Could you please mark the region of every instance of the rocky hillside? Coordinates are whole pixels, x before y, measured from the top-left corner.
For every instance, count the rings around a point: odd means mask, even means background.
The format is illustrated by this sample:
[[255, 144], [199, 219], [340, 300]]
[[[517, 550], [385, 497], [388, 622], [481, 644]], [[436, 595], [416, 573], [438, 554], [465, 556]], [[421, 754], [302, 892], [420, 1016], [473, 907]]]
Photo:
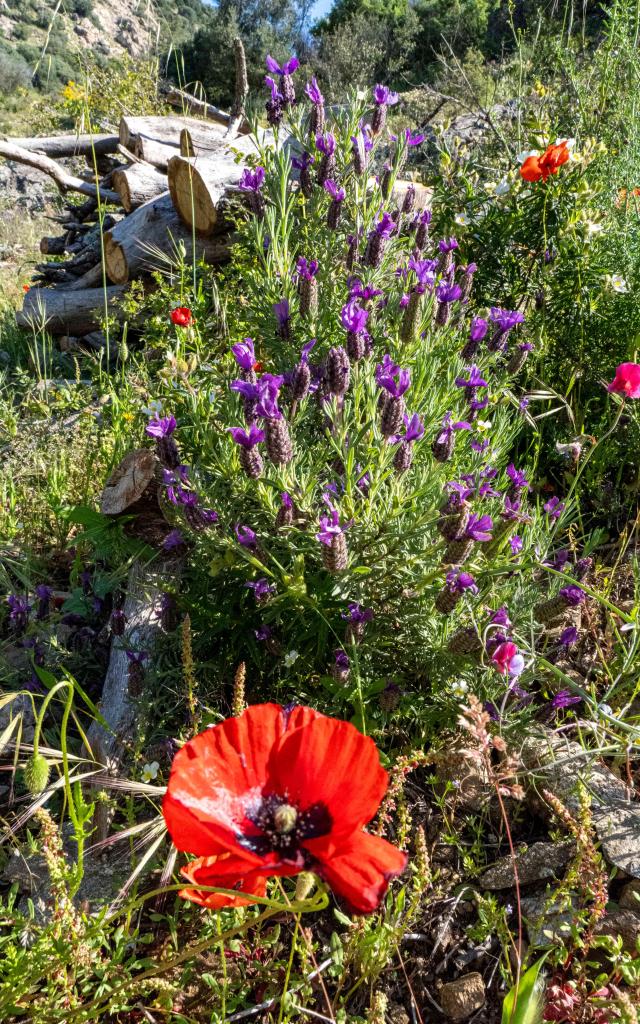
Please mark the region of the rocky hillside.
[[74, 77], [77, 72], [74, 56], [89, 49], [93, 57], [107, 59], [116, 57], [125, 52], [136, 58], [154, 49], [182, 41], [195, 31], [207, 17], [207, 9], [201, 0], [60, 0], [0, 0], [0, 92], [9, 92], [21, 84], [27, 84], [37, 67], [40, 84], [55, 84]]

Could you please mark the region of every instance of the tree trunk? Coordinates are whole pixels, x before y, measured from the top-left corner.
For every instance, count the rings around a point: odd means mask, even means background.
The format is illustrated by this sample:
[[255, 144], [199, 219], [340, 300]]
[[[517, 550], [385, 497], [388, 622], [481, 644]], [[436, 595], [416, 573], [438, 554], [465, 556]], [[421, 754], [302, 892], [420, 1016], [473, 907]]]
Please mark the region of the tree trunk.
[[0, 157], [30, 166], [52, 177], [56, 184], [62, 192], [71, 191], [76, 191], [93, 198], [98, 196], [105, 202], [119, 203], [119, 195], [105, 188], [97, 188], [95, 184], [87, 182], [69, 172], [50, 158], [44, 155], [24, 149], [12, 143], [0, 141]]
[[166, 173], [168, 163], [171, 158], [180, 153], [180, 147], [166, 144], [142, 135], [135, 137], [132, 141], [132, 152], [134, 157], [143, 162], [156, 168], [158, 171]]
[[[184, 246], [187, 260], [192, 260], [194, 256], [192, 232], [182, 224], [173, 206], [168, 192], [141, 206], [104, 236], [104, 257], [107, 276], [114, 284], [124, 284], [133, 278], [156, 269], [170, 269], [175, 262], [172, 256], [181, 242]], [[202, 258], [211, 263], [223, 262], [229, 255], [229, 239], [217, 239], [197, 238], [195, 253], [196, 260]]]
[[[100, 328], [105, 314], [105, 292], [102, 288], [74, 289], [32, 288], [25, 295], [22, 311], [15, 313], [18, 326], [28, 329], [45, 327], [51, 334], [65, 334], [81, 336]], [[124, 293], [124, 287], [110, 287], [105, 290], [109, 314], [118, 316], [119, 312], [118, 308], [113, 306], [113, 301]]]
[[138, 163], [113, 172], [113, 186], [119, 195], [124, 209], [128, 213], [150, 200], [165, 192], [167, 188], [167, 180], [165, 175], [159, 172], [156, 168], [143, 163]]
[[116, 152], [119, 136], [108, 134], [90, 135], [65, 135], [46, 137], [13, 138], [1, 136], [2, 140], [9, 144], [31, 152], [40, 153], [52, 158], [72, 157], [78, 155], [92, 157], [94, 153], [99, 156]]
[[173, 157], [168, 166], [168, 180], [171, 197], [176, 211], [187, 226], [195, 228], [196, 232], [203, 235], [211, 235], [218, 229], [221, 221], [220, 209], [223, 198], [239, 181], [243, 168], [241, 164], [235, 164], [230, 154], [226, 158], [220, 157], [207, 160], [202, 159], [194, 160], [179, 156]]

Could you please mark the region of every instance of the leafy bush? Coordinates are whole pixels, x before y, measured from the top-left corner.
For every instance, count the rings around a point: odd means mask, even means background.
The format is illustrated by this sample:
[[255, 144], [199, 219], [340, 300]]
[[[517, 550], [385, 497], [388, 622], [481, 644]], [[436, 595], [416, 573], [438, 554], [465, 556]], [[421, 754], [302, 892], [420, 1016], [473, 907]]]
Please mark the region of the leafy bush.
[[10, 94], [17, 89], [27, 87], [31, 81], [31, 71], [25, 59], [19, 54], [10, 53], [0, 48], [0, 93]]

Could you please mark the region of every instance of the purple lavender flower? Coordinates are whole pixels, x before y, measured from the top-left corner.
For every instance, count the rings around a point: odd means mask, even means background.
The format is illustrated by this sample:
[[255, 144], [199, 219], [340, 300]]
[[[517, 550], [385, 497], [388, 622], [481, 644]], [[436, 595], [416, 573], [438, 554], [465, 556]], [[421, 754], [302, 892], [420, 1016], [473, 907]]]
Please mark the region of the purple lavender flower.
[[506, 474], [511, 482], [509, 493], [511, 497], [517, 496], [522, 491], [529, 488], [529, 483], [524, 472], [517, 469], [513, 463], [510, 463], [506, 470]]
[[586, 597], [584, 590], [578, 586], [572, 584], [560, 589], [559, 594], [564, 600], [568, 606], [575, 607], [582, 603]]
[[[411, 129], [405, 128], [401, 134], [401, 137], [406, 145], [409, 148], [420, 146], [426, 137], [424, 133], [413, 133]], [[394, 141], [397, 141], [396, 137], [391, 136]]]
[[38, 605], [36, 613], [36, 619], [40, 621], [46, 619], [49, 613], [50, 604], [53, 591], [47, 584], [38, 584], [35, 588], [35, 595], [38, 599]]
[[492, 538], [491, 532], [493, 528], [493, 523], [492, 518], [488, 515], [478, 516], [473, 513], [470, 517], [465, 530], [465, 537], [476, 542], [489, 542]]
[[487, 320], [480, 317], [477, 317], [472, 320], [470, 328], [470, 340], [476, 342], [483, 340], [486, 335], [488, 328], [488, 324]]
[[235, 528], [235, 532], [237, 539], [241, 546], [245, 547], [251, 550], [255, 550], [257, 547], [257, 534], [247, 525], [236, 524]]
[[341, 310], [340, 319], [342, 325], [345, 330], [354, 334], [360, 334], [365, 330], [369, 314], [369, 311], [360, 307], [355, 299], [351, 299]]
[[399, 101], [399, 94], [390, 90], [388, 87], [380, 84], [376, 84], [373, 90], [373, 95], [374, 103], [379, 106], [381, 105], [390, 106], [397, 104]]
[[416, 248], [420, 253], [425, 248], [429, 233], [429, 227], [432, 217], [432, 212], [429, 210], [424, 210], [417, 215], [415, 222], [416, 231], [415, 236], [415, 244]]
[[509, 616], [506, 606], [502, 606], [490, 615], [489, 621], [491, 624], [498, 625], [508, 630], [512, 629], [513, 624]]
[[324, 188], [334, 201], [340, 203], [346, 198], [346, 192], [344, 188], [338, 186], [332, 179], [329, 179], [324, 182]]
[[165, 551], [173, 550], [184, 545], [185, 541], [182, 532], [176, 528], [170, 531], [165, 537], [162, 543], [162, 546]]
[[438, 245], [439, 250], [441, 254], [445, 255], [452, 252], [458, 248], [458, 243], [456, 238], [452, 236], [448, 239], [444, 238], [444, 239], [439, 240]]
[[458, 284], [449, 284], [442, 282], [444, 283], [439, 284], [436, 290], [436, 295], [439, 302], [449, 304], [460, 299], [462, 294], [462, 290]]
[[255, 638], [259, 641], [265, 641], [269, 640], [272, 636], [272, 630], [266, 625], [264, 624], [254, 631]]
[[324, 105], [324, 97], [319, 88], [316, 78], [312, 77], [311, 81], [305, 86], [305, 93], [309, 100], [315, 105]]
[[523, 548], [523, 542], [521, 537], [516, 534], [511, 537], [509, 541], [512, 553], [515, 555], [521, 552]]
[[274, 584], [269, 584], [266, 578], [261, 578], [253, 582], [247, 582], [245, 585], [246, 588], [253, 590], [255, 598], [257, 603], [262, 603], [272, 594], [276, 592], [276, 588]]
[[341, 613], [341, 617], [352, 624], [365, 624], [373, 619], [373, 610], [363, 608], [358, 602], [348, 602], [348, 613]]
[[335, 154], [336, 142], [334, 135], [330, 132], [324, 133], [324, 134], [320, 133], [316, 136], [316, 148], [326, 157], [330, 157]]
[[290, 311], [288, 299], [284, 298], [281, 301], [273, 305], [273, 310], [276, 318], [278, 333], [281, 338], [286, 341], [290, 339]]
[[421, 440], [425, 432], [425, 426], [416, 412], [410, 417], [406, 415], [404, 417], [405, 430], [404, 441], [411, 443]]
[[559, 519], [565, 508], [565, 506], [557, 496], [552, 496], [543, 506], [544, 511], [553, 519]]
[[567, 648], [576, 643], [578, 638], [578, 629], [574, 626], [570, 626], [564, 629], [558, 641], [560, 646]]
[[145, 430], [146, 434], [152, 437], [159, 438], [165, 438], [171, 435], [176, 428], [176, 420], [173, 414], [162, 418], [156, 417], [150, 421]]
[[253, 339], [247, 337], [241, 342], [237, 343], [230, 348], [239, 367], [245, 371], [249, 372], [254, 369], [256, 360]]
[[267, 55], [265, 60], [267, 68], [271, 73], [283, 77], [293, 74], [299, 66], [299, 60], [293, 55], [288, 61], [281, 65], [271, 56]]
[[456, 570], [452, 570], [446, 574], [446, 585], [451, 594], [463, 594], [467, 591], [473, 594], [478, 594], [478, 588], [474, 578], [471, 574]]
[[383, 378], [395, 376], [400, 371], [400, 367], [393, 361], [390, 355], [387, 352], [383, 357], [382, 362], [377, 364], [375, 372], [375, 379], [378, 386], [382, 387], [381, 380]]
[[359, 298], [364, 305], [374, 298], [383, 295], [382, 291], [370, 284], [365, 286], [359, 278], [353, 278], [348, 281], [349, 293], [349, 299]]
[[454, 432], [460, 430], [471, 430], [471, 424], [465, 421], [452, 422], [452, 415], [449, 411], [443, 420], [441, 428], [432, 445], [432, 452], [436, 461], [443, 463], [448, 461], [452, 457], [454, 446]]
[[332, 176], [335, 166], [335, 156], [336, 142], [335, 138], [331, 132], [327, 132], [323, 134], [319, 132], [316, 136], [316, 148], [324, 155], [317, 170], [317, 182], [321, 186]]
[[492, 307], [490, 311], [490, 319], [495, 325], [495, 331], [486, 347], [491, 351], [496, 351], [504, 349], [507, 344], [507, 338], [510, 331], [516, 326], [524, 321], [524, 315], [518, 311], [505, 310], [498, 307]]
[[316, 277], [319, 266], [318, 260], [312, 260], [308, 261], [305, 257], [301, 256], [297, 259], [296, 268], [296, 274], [299, 279], [303, 279], [309, 281]]
[[349, 524], [342, 526], [340, 523], [338, 510], [330, 507], [330, 516], [321, 516], [320, 523], [320, 530], [316, 535], [316, 539], [323, 544], [327, 546], [331, 546], [334, 537], [341, 535], [348, 529]]
[[251, 424], [247, 430], [240, 428], [227, 428], [232, 437], [233, 441], [247, 450], [264, 441], [265, 436], [264, 431], [258, 428], [255, 424]]
[[315, 162], [313, 156], [307, 152], [303, 152], [301, 156], [293, 156], [291, 161], [294, 168], [299, 171], [300, 184], [303, 195], [309, 200], [313, 192], [313, 183], [310, 171], [311, 165]]
[[402, 369], [398, 368], [397, 375], [393, 375], [386, 373], [379, 374], [376, 379], [379, 386], [385, 390], [392, 398], [397, 399], [403, 396], [409, 388], [411, 382], [410, 371], [407, 369]]
[[466, 367], [465, 370], [469, 375], [468, 379], [460, 376], [455, 379], [455, 385], [459, 388], [463, 388], [467, 391], [468, 401], [472, 400], [478, 388], [487, 387], [487, 383], [481, 375], [478, 366], [473, 363], [470, 367]]
[[16, 594], [9, 594], [6, 599], [9, 609], [9, 620], [14, 629], [19, 632], [23, 632], [26, 628], [31, 607], [26, 598]]
[[581, 702], [582, 698], [576, 695], [572, 695], [569, 690], [562, 690], [555, 694], [549, 703], [550, 707], [555, 710], [565, 709], [566, 708], [577, 703]]
[[354, 168], [356, 174], [360, 175], [364, 173], [366, 169], [368, 158], [368, 154], [373, 147], [373, 140], [371, 137], [371, 127], [361, 123], [357, 135], [351, 136]]
[[387, 239], [392, 235], [397, 226], [388, 212], [383, 212], [374, 227], [375, 233], [382, 238]]
[[261, 165], [253, 169], [246, 167], [243, 171], [237, 186], [240, 191], [256, 193], [263, 187], [266, 176], [265, 170]]

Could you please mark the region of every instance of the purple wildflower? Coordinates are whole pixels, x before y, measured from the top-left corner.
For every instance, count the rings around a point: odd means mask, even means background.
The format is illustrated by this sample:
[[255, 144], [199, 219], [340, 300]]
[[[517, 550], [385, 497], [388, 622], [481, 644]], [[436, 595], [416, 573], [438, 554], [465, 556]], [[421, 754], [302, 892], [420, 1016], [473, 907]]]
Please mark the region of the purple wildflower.
[[566, 708], [577, 703], [581, 702], [582, 698], [576, 695], [572, 695], [569, 690], [562, 690], [555, 694], [549, 703], [551, 708], [555, 710], [565, 709]]
[[296, 71], [299, 66], [299, 60], [293, 55], [288, 61], [281, 65], [271, 56], [267, 54], [266, 59], [266, 64], [267, 68], [272, 74], [276, 74], [282, 77], [291, 75]]
[[264, 431], [258, 428], [255, 424], [251, 424], [247, 430], [240, 428], [227, 428], [235, 443], [247, 449], [251, 448], [264, 441]]
[[543, 506], [544, 511], [554, 519], [559, 519], [565, 508], [565, 506], [557, 496], [552, 496]]
[[446, 574], [446, 586], [451, 593], [462, 594], [468, 591], [473, 594], [478, 594], [478, 588], [474, 578], [471, 574], [454, 570]]
[[567, 648], [575, 644], [578, 638], [578, 629], [574, 626], [569, 626], [563, 630], [558, 642], [560, 646]]
[[317, 259], [308, 261], [305, 257], [301, 256], [297, 259], [296, 268], [296, 273], [299, 279], [310, 281], [316, 276], [319, 266]]
[[266, 578], [261, 578], [253, 582], [247, 582], [245, 585], [246, 588], [253, 590], [255, 598], [258, 603], [265, 601], [271, 594], [275, 593], [276, 589], [275, 585], [269, 584]]
[[241, 546], [245, 547], [251, 550], [255, 550], [257, 547], [257, 534], [249, 526], [238, 524], [235, 527], [235, 532], [237, 539]]
[[243, 171], [237, 186], [240, 191], [250, 192], [254, 193], [259, 191], [264, 185], [266, 174], [265, 170], [261, 165], [253, 169], [247, 167]]
[[183, 534], [179, 529], [175, 528], [170, 531], [165, 537], [162, 543], [162, 546], [165, 551], [173, 550], [185, 544]]
[[465, 537], [478, 542], [489, 542], [492, 538], [491, 531], [493, 528], [493, 521], [489, 515], [478, 516], [473, 513], [470, 517], [465, 530]]
[[309, 100], [315, 105], [324, 105], [324, 97], [319, 88], [316, 78], [312, 77], [311, 81], [305, 86], [305, 93]]
[[346, 198], [346, 192], [344, 188], [337, 185], [336, 182], [331, 179], [327, 179], [324, 183], [324, 188], [332, 198], [334, 202], [341, 203]]
[[374, 103], [378, 106], [384, 105], [389, 106], [396, 105], [399, 101], [399, 94], [390, 90], [388, 87], [380, 84], [376, 84], [373, 90], [373, 95]]
[[159, 438], [164, 438], [170, 436], [176, 428], [176, 418], [172, 415], [163, 418], [157, 417], [150, 421], [145, 430], [146, 434], [152, 437]]
[[560, 589], [559, 594], [564, 600], [568, 606], [577, 606], [585, 600], [586, 595], [583, 589], [573, 584]]
[[521, 552], [523, 548], [523, 542], [521, 537], [516, 534], [511, 537], [509, 541], [510, 546], [513, 554], [517, 554]]

